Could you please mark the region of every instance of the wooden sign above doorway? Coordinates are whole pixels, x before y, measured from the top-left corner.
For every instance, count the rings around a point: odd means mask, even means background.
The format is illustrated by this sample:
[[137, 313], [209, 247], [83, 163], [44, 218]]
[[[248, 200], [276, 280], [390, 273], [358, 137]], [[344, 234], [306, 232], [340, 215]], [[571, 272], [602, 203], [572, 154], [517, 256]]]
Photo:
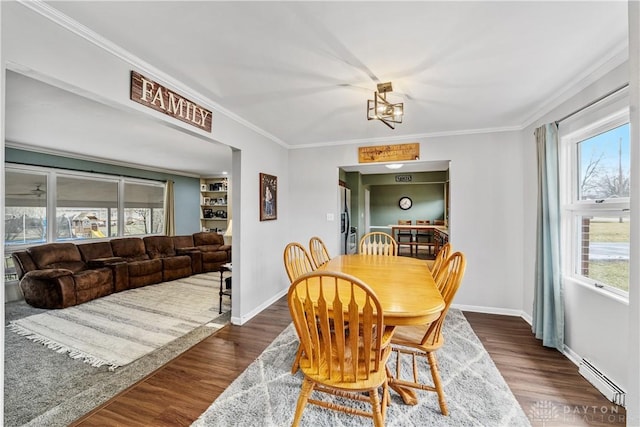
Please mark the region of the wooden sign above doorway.
[[131, 80], [130, 99], [155, 110], [163, 113], [208, 132], [212, 132], [212, 112], [154, 81], [143, 76], [135, 71], [131, 70]]
[[406, 144], [385, 145], [379, 146], [359, 147], [359, 163], [387, 162], [392, 161], [418, 160], [420, 156], [420, 143], [408, 143]]

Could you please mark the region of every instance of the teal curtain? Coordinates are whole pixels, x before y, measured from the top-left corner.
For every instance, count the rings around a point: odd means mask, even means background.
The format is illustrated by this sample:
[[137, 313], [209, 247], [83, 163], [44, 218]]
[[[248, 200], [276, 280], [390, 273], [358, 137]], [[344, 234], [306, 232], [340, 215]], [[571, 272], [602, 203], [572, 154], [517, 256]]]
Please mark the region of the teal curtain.
[[558, 130], [556, 123], [549, 123], [535, 130], [535, 135], [537, 146], [538, 168], [538, 193], [536, 263], [535, 286], [532, 329], [538, 339], [542, 339], [543, 345], [564, 351], [564, 312], [563, 289], [560, 267], [560, 219], [558, 155], [559, 151]]

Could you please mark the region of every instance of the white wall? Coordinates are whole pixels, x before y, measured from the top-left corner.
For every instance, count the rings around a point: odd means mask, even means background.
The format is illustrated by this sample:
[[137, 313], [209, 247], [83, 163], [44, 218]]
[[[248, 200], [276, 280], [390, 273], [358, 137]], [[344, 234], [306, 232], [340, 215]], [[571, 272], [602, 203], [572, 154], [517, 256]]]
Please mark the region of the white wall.
[[[565, 344], [568, 349], [569, 355], [575, 358], [587, 358], [610, 378], [625, 390], [628, 385], [627, 357], [628, 351], [629, 316], [628, 304], [605, 295], [593, 288], [588, 288], [571, 281], [565, 281]], [[523, 146], [523, 172], [524, 176], [523, 189], [524, 222], [532, 227], [525, 227], [524, 249], [523, 247], [524, 271], [523, 308], [529, 317], [532, 315], [534, 293], [535, 259], [536, 248], [535, 244], [537, 193], [537, 163], [534, 131], [537, 126], [557, 120], [581, 108], [603, 95], [629, 81], [628, 64], [624, 63], [586, 87], [556, 108], [536, 121], [522, 132]]]
[[[234, 204], [234, 226], [243, 228], [233, 235], [234, 279], [232, 321], [243, 322], [283, 293], [288, 283], [282, 264], [282, 250], [285, 244], [288, 198], [286, 190], [279, 193], [279, 217], [277, 221], [260, 222], [258, 210], [258, 173], [265, 172], [278, 176], [282, 189], [287, 187], [287, 150], [218, 111], [204, 99], [187, 93], [186, 95], [215, 112], [212, 135], [195, 130], [208, 139], [229, 145], [239, 150], [234, 156], [232, 200]], [[129, 100], [129, 88], [130, 70], [135, 69], [161, 82], [160, 71], [120, 51], [109, 52], [97, 44], [15, 2], [1, 2], [2, 14], [2, 71], [7, 67], [122, 110], [129, 111], [135, 110], [165, 122], [172, 119]], [[194, 130], [182, 122], [172, 121], [174, 127], [180, 127], [193, 134]], [[189, 162], [188, 152], [184, 157], [176, 162]]]
[[[461, 288], [456, 298], [456, 305], [463, 308], [501, 313], [520, 314], [522, 309], [523, 262], [522, 257], [523, 213], [520, 193], [523, 186], [520, 161], [514, 161], [522, 158], [522, 142], [520, 132], [504, 132], [500, 133], [421, 139], [420, 143], [421, 161], [450, 160], [451, 219], [451, 241], [454, 249], [465, 252], [467, 259], [467, 271]], [[326, 213], [332, 213], [337, 217], [337, 167], [357, 164], [357, 145], [344, 145], [328, 147], [290, 150], [290, 177], [297, 177], [290, 182], [291, 217], [289, 239], [305, 242], [314, 234], [324, 238], [331, 253], [338, 253], [337, 224], [326, 220]]]

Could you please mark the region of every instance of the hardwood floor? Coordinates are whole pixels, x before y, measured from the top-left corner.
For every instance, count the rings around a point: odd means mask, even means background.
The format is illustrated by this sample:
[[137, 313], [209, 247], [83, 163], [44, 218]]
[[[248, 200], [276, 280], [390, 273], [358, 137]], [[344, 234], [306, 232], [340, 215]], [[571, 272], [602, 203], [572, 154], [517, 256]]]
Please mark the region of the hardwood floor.
[[485, 347], [518, 401], [534, 426], [626, 426], [626, 412], [624, 408], [613, 404], [585, 379], [578, 372], [578, 367], [557, 350], [544, 347], [532, 334], [530, 325], [521, 318], [516, 317], [465, 312], [465, 316]]
[[[242, 327], [232, 325], [224, 328], [95, 410], [75, 422], [72, 426], [189, 426], [211, 403], [269, 344], [290, 322], [286, 299], [282, 298]], [[616, 407], [580, 376], [575, 365], [555, 350], [544, 348], [532, 335], [529, 325], [521, 318], [475, 313], [464, 314], [488, 351], [525, 412], [530, 417], [533, 426], [625, 426], [625, 409]]]

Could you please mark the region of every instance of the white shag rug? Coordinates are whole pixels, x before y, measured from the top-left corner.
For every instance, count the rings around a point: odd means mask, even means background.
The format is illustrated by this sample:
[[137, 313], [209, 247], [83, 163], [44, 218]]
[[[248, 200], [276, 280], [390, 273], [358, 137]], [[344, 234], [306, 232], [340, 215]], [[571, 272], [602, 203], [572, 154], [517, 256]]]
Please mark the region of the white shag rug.
[[[50, 311], [14, 321], [9, 324], [9, 329], [35, 342], [39, 342], [60, 353], [66, 353], [73, 358], [80, 359], [96, 367], [107, 365], [112, 370], [130, 363], [184, 335], [198, 327], [212, 322], [211, 327], [222, 327], [212, 321], [219, 316], [219, 298], [220, 272], [211, 272], [116, 293], [73, 307]], [[226, 303], [230, 298], [224, 297]]]

